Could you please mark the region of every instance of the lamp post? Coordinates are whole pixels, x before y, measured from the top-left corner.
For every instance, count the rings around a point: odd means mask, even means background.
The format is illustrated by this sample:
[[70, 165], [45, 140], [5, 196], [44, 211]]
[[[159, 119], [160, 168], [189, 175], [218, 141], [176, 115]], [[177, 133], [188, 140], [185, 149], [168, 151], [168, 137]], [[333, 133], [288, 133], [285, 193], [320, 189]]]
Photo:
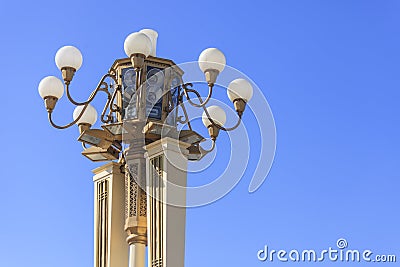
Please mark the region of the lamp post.
[[[227, 93], [237, 113], [237, 123], [231, 128], [224, 127], [226, 120], [226, 113], [218, 106], [206, 106], [212, 97], [213, 89], [219, 75], [224, 69], [226, 62], [224, 54], [216, 48], [208, 48], [201, 53], [198, 60], [199, 67], [203, 71], [208, 87], [207, 97], [203, 99], [199, 91], [193, 88], [193, 84], [183, 82], [183, 71], [172, 60], [156, 57], [156, 43], [158, 35], [154, 30], [146, 29], [128, 35], [124, 43], [124, 48], [127, 58], [117, 59], [100, 81], [87, 100], [83, 102], [74, 101], [70, 93], [70, 86], [74, 76], [82, 65], [82, 56], [79, 50], [72, 46], [65, 46], [58, 50], [55, 61], [62, 74], [63, 81], [54, 76], [45, 77], [39, 84], [39, 94], [44, 100], [50, 124], [55, 128], [64, 129], [76, 124], [80, 134], [78, 140], [82, 143], [84, 156], [95, 162], [104, 161], [109, 163], [95, 170], [95, 267], [113, 267], [126, 263], [131, 267], [144, 267], [145, 245], [149, 246], [149, 266], [183, 267], [184, 248], [185, 208], [169, 205], [168, 198], [175, 197], [185, 204], [186, 196], [185, 189], [179, 194], [174, 194], [164, 182], [178, 183], [183, 189], [186, 185], [185, 165], [187, 160], [199, 160], [214, 149], [220, 130], [229, 131], [238, 127], [247, 102], [252, 98], [252, 87], [249, 82], [243, 79], [236, 79], [229, 84]], [[205, 139], [193, 130], [184, 102], [203, 110], [202, 121], [207, 128], [212, 142], [212, 149], [203, 149], [200, 143]], [[72, 122], [65, 125], [57, 125], [53, 119], [53, 112], [58, 101], [64, 95], [64, 89], [69, 100], [75, 107]], [[97, 119], [97, 110], [90, 104], [100, 91], [108, 96], [100, 117], [102, 129], [91, 129]], [[180, 167], [169, 164], [168, 157], [173, 157], [182, 163]], [[121, 242], [121, 228], [126, 232], [126, 239]], [[188, 129], [180, 130], [179, 124], [186, 125]], [[123, 259], [126, 255], [129, 259]]]

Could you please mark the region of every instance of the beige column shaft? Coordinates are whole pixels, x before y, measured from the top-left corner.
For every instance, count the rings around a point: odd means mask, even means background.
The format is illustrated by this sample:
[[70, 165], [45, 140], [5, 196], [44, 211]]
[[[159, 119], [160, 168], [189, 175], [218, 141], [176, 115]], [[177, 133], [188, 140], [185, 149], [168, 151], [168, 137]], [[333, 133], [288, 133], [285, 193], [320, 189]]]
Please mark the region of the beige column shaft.
[[146, 174], [146, 162], [144, 156], [144, 138], [131, 139], [129, 148], [125, 152], [125, 198], [126, 202], [125, 211], [125, 230], [127, 234], [127, 238], [126, 241], [129, 246], [129, 267], [145, 267], [145, 248], [147, 244], [147, 201], [146, 192], [141, 188], [145, 188]]
[[184, 262], [185, 250], [186, 192], [187, 160], [186, 156], [188, 144], [167, 137], [146, 146], [147, 152], [146, 165], [147, 163], [148, 221], [148, 238], [149, 242], [148, 257], [148, 267], [184, 267]]
[[94, 175], [93, 179], [94, 183], [94, 267], [116, 267], [128, 265], [128, 246], [124, 239], [126, 238], [123, 226], [124, 220], [124, 175], [121, 171], [121, 165], [113, 162], [111, 162], [93, 170]]

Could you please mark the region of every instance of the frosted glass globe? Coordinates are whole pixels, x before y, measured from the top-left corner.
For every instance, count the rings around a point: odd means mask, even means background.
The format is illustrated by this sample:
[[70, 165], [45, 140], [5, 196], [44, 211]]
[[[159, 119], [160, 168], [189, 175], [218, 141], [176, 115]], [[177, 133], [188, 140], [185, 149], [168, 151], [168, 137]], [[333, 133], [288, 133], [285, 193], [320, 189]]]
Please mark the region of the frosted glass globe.
[[[77, 124], [86, 123], [92, 125], [96, 122], [97, 118], [97, 112], [95, 108], [91, 105], [89, 104], [82, 116], [76, 123]], [[80, 114], [84, 107], [84, 105], [80, 106], [77, 106], [74, 111], [73, 114], [73, 120], [76, 120]]]
[[133, 54], [144, 54], [146, 57], [151, 53], [152, 49], [152, 43], [150, 39], [146, 34], [139, 32], [134, 32], [129, 35], [125, 40], [124, 45], [124, 50], [127, 56], [129, 57]]
[[155, 30], [151, 29], [141, 29], [143, 30], [138, 31], [147, 35], [151, 41], [152, 45], [152, 49], [151, 50], [150, 55], [155, 57], [156, 55], [156, 50], [158, 34]]
[[38, 91], [40, 95], [43, 99], [49, 96], [51, 96], [55, 97], [59, 99], [63, 96], [64, 90], [64, 86], [62, 81], [56, 77], [54, 76], [47, 76], [41, 80], [38, 87]]
[[247, 80], [239, 78], [234, 80], [230, 83], [228, 87], [227, 94], [229, 98], [232, 102], [236, 99], [242, 99], [246, 102], [247, 102], [252, 98], [253, 92], [253, 88], [252, 86]]
[[55, 57], [55, 61], [57, 66], [60, 70], [65, 67], [71, 67], [77, 70], [81, 67], [83, 59], [81, 53], [76, 47], [72, 46], [64, 46], [58, 50]]
[[[214, 123], [216, 123], [222, 126], [225, 124], [226, 120], [226, 114], [224, 110], [218, 106], [211, 106], [206, 108], [210, 116]], [[202, 120], [203, 124], [207, 127], [211, 125], [212, 124], [210, 120], [208, 118], [205, 112], [203, 112], [202, 116]]]
[[198, 63], [201, 70], [204, 72], [211, 69], [213, 70], [217, 70], [218, 72], [222, 72], [226, 64], [226, 60], [224, 55], [219, 49], [215, 48], [207, 48], [201, 53], [198, 59]]

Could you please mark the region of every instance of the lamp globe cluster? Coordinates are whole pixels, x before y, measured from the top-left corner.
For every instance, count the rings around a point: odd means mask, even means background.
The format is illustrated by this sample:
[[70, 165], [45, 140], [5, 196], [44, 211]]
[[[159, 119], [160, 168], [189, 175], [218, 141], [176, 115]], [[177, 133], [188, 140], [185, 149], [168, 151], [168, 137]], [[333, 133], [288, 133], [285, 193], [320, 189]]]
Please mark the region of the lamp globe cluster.
[[[85, 102], [77, 102], [70, 95], [69, 86], [75, 74], [82, 66], [83, 56], [79, 49], [71, 45], [63, 46], [56, 52], [55, 63], [62, 75], [62, 80], [54, 76], [47, 76], [40, 81], [38, 88], [39, 94], [44, 100], [50, 123], [54, 128], [65, 129], [77, 123], [82, 134], [85, 130], [87, 135], [96, 121], [98, 116], [96, 109], [91, 104], [97, 93], [102, 92], [107, 93], [107, 101], [99, 118], [104, 123], [101, 127], [112, 134], [114, 139], [110, 144], [119, 149], [121, 141], [122, 130], [124, 121], [130, 113], [132, 108], [128, 102], [124, 102], [124, 97], [133, 98], [132, 103], [139, 103], [134, 107], [137, 120], [144, 120], [144, 123], [152, 123], [146, 116], [147, 108], [144, 99], [154, 88], [141, 87], [141, 83], [145, 82], [148, 78], [150, 68], [164, 71], [167, 67], [173, 67], [173, 72], [181, 83], [175, 97], [177, 103], [165, 102], [173, 96], [166, 97], [157, 111], [161, 113], [159, 120], [168, 117], [168, 113], [181, 108], [185, 111], [183, 96], [185, 96], [189, 104], [195, 107], [203, 109], [202, 122], [207, 128], [211, 139], [215, 142], [220, 130], [229, 131], [236, 129], [240, 123], [244, 111], [253, 94], [253, 88], [250, 82], [242, 78], [237, 78], [230, 83], [227, 89], [227, 96], [233, 104], [238, 116], [237, 123], [232, 128], [225, 127], [227, 117], [225, 111], [219, 106], [206, 106], [212, 97], [213, 89], [218, 77], [226, 67], [226, 58], [223, 52], [217, 48], [213, 47], [203, 50], [198, 57], [198, 66], [204, 74], [208, 87], [208, 95], [205, 99], [201, 98], [201, 92], [193, 88], [193, 83], [183, 83], [183, 71], [172, 60], [156, 57], [156, 48], [158, 33], [151, 29], [143, 29], [126, 36], [123, 46], [127, 58], [117, 60], [100, 81], [97, 87]], [[52, 118], [52, 113], [58, 100], [64, 95], [64, 89], [70, 102], [76, 106], [73, 112], [73, 121], [63, 126], [55, 124]], [[172, 125], [176, 127], [178, 123], [187, 124], [191, 130], [190, 121], [187, 114], [185, 119], [181, 120], [176, 110], [176, 118]], [[122, 81], [133, 79], [137, 79], [133, 82], [135, 88], [126, 89]], [[199, 136], [191, 140], [198, 140], [192, 146], [194, 152], [199, 146], [198, 141], [203, 139]], [[167, 86], [164, 82], [160, 92], [168, 91]], [[156, 127], [157, 123], [166, 123], [161, 121], [148, 126]], [[192, 102], [190, 95], [194, 96], [197, 101]], [[137, 90], [145, 90], [139, 94]], [[197, 136], [193, 130], [192, 136]], [[129, 68], [134, 70], [125, 71]]]

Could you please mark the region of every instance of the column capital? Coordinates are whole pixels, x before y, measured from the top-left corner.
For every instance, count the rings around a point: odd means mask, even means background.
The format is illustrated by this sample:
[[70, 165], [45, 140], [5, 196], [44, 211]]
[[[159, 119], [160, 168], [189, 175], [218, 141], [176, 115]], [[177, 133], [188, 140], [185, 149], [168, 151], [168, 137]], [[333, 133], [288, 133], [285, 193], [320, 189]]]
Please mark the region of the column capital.
[[191, 144], [172, 138], [168, 137], [165, 137], [161, 139], [146, 145], [145, 150], [146, 148], [146, 158], [150, 155], [154, 156], [158, 154], [163, 154], [164, 151], [171, 151], [176, 152], [185, 156], [186, 156], [190, 153], [187, 149]]
[[108, 163], [103, 165], [92, 170], [93, 175], [94, 173], [93, 180], [94, 182], [107, 176], [107, 175], [114, 174], [122, 174], [121, 171], [120, 166], [121, 168], [121, 164], [116, 162], [110, 162]]

